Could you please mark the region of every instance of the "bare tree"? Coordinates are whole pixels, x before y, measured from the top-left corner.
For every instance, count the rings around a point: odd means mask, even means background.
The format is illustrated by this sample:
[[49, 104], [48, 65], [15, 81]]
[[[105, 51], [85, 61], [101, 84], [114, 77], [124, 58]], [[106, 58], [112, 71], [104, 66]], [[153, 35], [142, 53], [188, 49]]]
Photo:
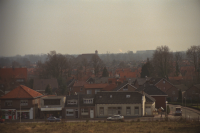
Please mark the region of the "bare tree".
[[182, 54], [180, 52], [176, 52], [174, 56], [175, 63], [176, 67], [176, 75], [177, 77], [180, 73], [180, 64], [182, 61]]
[[170, 72], [171, 72], [173, 60], [173, 55], [168, 46], [160, 46], [156, 48], [156, 50], [153, 55], [153, 59], [152, 60], [154, 69], [157, 74], [157, 76], [162, 77], [166, 77], [167, 79]]
[[94, 69], [95, 76], [97, 76], [99, 72], [103, 69], [103, 64], [102, 60], [98, 57], [99, 56], [95, 54], [95, 55], [92, 56], [91, 63]]
[[86, 58], [83, 58], [82, 61], [82, 65], [84, 66], [85, 72], [84, 72], [86, 75], [87, 66], [88, 68], [89, 64]]
[[195, 69], [195, 73], [197, 71], [199, 63], [198, 62], [198, 61], [200, 57], [199, 58], [200, 54], [200, 45], [198, 46], [192, 46], [188, 49], [186, 53], [188, 58], [191, 60]]

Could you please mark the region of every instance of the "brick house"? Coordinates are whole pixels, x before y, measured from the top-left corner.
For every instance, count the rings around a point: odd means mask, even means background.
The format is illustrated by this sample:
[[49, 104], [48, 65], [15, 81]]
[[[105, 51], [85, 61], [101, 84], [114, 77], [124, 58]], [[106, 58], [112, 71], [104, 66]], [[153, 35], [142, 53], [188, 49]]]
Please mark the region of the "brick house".
[[3, 113], [3, 118], [6, 119], [20, 119], [20, 113], [21, 115], [21, 119], [32, 119], [36, 117], [38, 117], [38, 110], [40, 101], [40, 97], [44, 96], [42, 94], [31, 89], [23, 85], [21, 85], [11, 91], [0, 98], [1, 102], [1, 110]]
[[79, 108], [80, 106], [79, 114], [80, 118], [94, 118], [95, 116], [95, 95], [91, 94], [88, 94], [84, 95], [79, 95], [79, 101], [80, 105]]
[[3, 87], [0, 88], [4, 93], [5, 94], [6, 94], [15, 88], [20, 85], [25, 85], [27, 81], [27, 68], [1, 68], [0, 71], [0, 79], [3, 84]]
[[172, 86], [171, 88], [166, 91], [166, 93], [168, 96], [169, 101], [176, 102], [178, 100], [179, 94], [179, 90], [176, 86]]
[[71, 90], [70, 91], [71, 94], [79, 93], [80, 94], [85, 94], [85, 90], [84, 85], [89, 83], [85, 82], [86, 81], [75, 81], [75, 82]]
[[154, 115], [151, 113], [154, 111], [155, 107], [155, 99], [148, 95], [148, 94], [136, 91], [134, 92], [120, 92], [122, 91], [117, 92], [111, 91], [113, 92], [98, 92], [95, 97], [96, 116], [97, 117], [106, 117], [110, 116], [117, 115], [117, 114], [122, 115], [126, 117], [135, 116], [150, 116]]
[[136, 90], [137, 91], [143, 91], [152, 97], [156, 100], [155, 103], [155, 107], [158, 109], [162, 107], [162, 109], [163, 107], [165, 111], [166, 107], [166, 99], [168, 95], [164, 92], [156, 87], [157, 86], [146, 84], [145, 85]]
[[63, 117], [68, 119], [73, 118], [79, 118], [79, 112], [78, 114], [79, 110], [79, 105], [77, 104], [79, 104], [78, 100], [79, 96], [77, 95], [68, 95], [70, 96], [66, 96], [66, 100], [64, 110], [65, 117]]
[[163, 78], [151, 78], [147, 83], [151, 85], [154, 85], [155, 86], [164, 92], [165, 92], [172, 87], [173, 87], [173, 84], [171, 83], [167, 80]]
[[185, 91], [185, 93], [186, 99], [191, 100], [199, 101], [200, 97], [200, 84], [195, 84], [197, 85], [194, 85]]

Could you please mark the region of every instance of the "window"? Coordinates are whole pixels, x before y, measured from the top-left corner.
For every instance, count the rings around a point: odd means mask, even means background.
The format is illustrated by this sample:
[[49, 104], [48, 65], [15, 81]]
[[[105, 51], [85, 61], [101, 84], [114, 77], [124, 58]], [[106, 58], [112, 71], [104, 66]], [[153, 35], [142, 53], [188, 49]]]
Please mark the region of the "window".
[[92, 90], [87, 90], [87, 94], [92, 94]]
[[88, 113], [89, 112], [87, 108], [82, 108], [81, 111], [81, 113]]
[[12, 100], [6, 100], [5, 102], [5, 106], [12, 106]]
[[135, 107], [134, 113], [135, 115], [139, 115], [139, 107]]
[[84, 104], [93, 104], [93, 99], [83, 99]]
[[82, 89], [84, 88], [80, 88], [80, 91], [84, 90]]
[[97, 92], [100, 92], [100, 89], [95, 89], [95, 94], [97, 94]]
[[74, 116], [74, 110], [72, 109], [66, 109], [66, 116]]
[[110, 95], [110, 98], [112, 98], [112, 95]]
[[70, 105], [77, 104], [77, 100], [67, 100], [67, 104], [72, 104]]
[[99, 115], [104, 115], [104, 107], [100, 107], [99, 110]]
[[18, 79], [15, 81], [19, 82], [23, 82], [25, 80], [21, 79]]
[[126, 98], [130, 98], [130, 95], [126, 95]]
[[163, 80], [164, 85], [165, 83], [165, 81]]
[[28, 100], [21, 100], [21, 106], [27, 106], [28, 104]]
[[126, 107], [126, 113], [127, 115], [131, 115], [131, 107]]
[[60, 99], [44, 99], [44, 105], [60, 105]]
[[121, 112], [122, 108], [120, 107], [108, 107], [108, 115], [114, 115], [121, 114]]

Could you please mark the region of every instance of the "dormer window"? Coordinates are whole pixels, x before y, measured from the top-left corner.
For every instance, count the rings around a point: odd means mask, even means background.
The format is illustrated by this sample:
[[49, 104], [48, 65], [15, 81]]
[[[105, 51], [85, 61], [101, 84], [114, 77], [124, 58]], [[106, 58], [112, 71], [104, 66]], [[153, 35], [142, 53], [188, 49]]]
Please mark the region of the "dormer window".
[[69, 100], [68, 99], [67, 104], [74, 105], [72, 104], [77, 104], [77, 100]]
[[93, 104], [93, 99], [83, 99], [84, 104]]
[[130, 98], [130, 95], [126, 95], [126, 98]]
[[112, 95], [110, 95], [110, 98], [112, 98]]

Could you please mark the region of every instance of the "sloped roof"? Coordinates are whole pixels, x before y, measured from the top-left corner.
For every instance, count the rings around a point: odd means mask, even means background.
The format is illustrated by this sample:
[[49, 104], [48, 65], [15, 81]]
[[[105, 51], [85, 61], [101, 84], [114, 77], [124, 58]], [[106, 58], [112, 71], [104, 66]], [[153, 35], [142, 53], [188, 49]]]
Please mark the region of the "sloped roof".
[[93, 89], [98, 88], [104, 88], [110, 84], [86, 84], [85, 83], [84, 88], [88, 88], [92, 89], [95, 88]]
[[1, 79], [14, 78], [23, 78], [27, 79], [27, 68], [0, 68], [0, 75]]
[[142, 84], [146, 83], [147, 80], [148, 82], [151, 78], [152, 77], [149, 77], [145, 78], [137, 78], [136, 81], [137, 81], [139, 85], [144, 85]]
[[123, 83], [118, 86], [111, 91], [117, 91], [123, 87], [127, 85], [130, 85], [136, 89], [138, 89], [136, 87], [128, 83], [128, 81], [127, 81]]
[[95, 83], [108, 83], [108, 81], [109, 77], [102, 77], [100, 78], [96, 77], [95, 79], [94, 77]]
[[197, 87], [199, 90], [200, 88], [200, 84], [197, 84], [193, 86]]
[[30, 98], [34, 98], [43, 96], [42, 94], [27, 87], [23, 85], [21, 85], [11, 91], [0, 98], [1, 99], [17, 99]]
[[[137, 91], [131, 92], [115, 92], [111, 91], [113, 92], [97, 92], [97, 93], [95, 97], [95, 103], [98, 104], [134, 104], [141, 103], [143, 93], [142, 95], [142, 93]], [[155, 102], [155, 99], [148, 95], [149, 94], [144, 94], [146, 99], [147, 104], [148, 103], [151, 103]], [[126, 98], [126, 95], [130, 95], [130, 98]], [[110, 97], [112, 94], [112, 98]]]
[[179, 84], [181, 85], [174, 85], [175, 87], [182, 91], [185, 91], [189, 88], [183, 84]]
[[34, 79], [33, 88], [35, 90], [45, 90], [48, 84], [50, 85], [52, 89], [57, 89], [58, 88], [58, 84], [57, 79]]
[[138, 89], [135, 91], [143, 91], [149, 95], [152, 96], [154, 95], [159, 96], [167, 96], [167, 94], [155, 86], [153, 85], [146, 85], [144, 86], [146, 87], [142, 86]]
[[75, 87], [84, 86], [85, 84], [89, 84], [85, 81], [75, 81], [74, 85], [72, 86]]

